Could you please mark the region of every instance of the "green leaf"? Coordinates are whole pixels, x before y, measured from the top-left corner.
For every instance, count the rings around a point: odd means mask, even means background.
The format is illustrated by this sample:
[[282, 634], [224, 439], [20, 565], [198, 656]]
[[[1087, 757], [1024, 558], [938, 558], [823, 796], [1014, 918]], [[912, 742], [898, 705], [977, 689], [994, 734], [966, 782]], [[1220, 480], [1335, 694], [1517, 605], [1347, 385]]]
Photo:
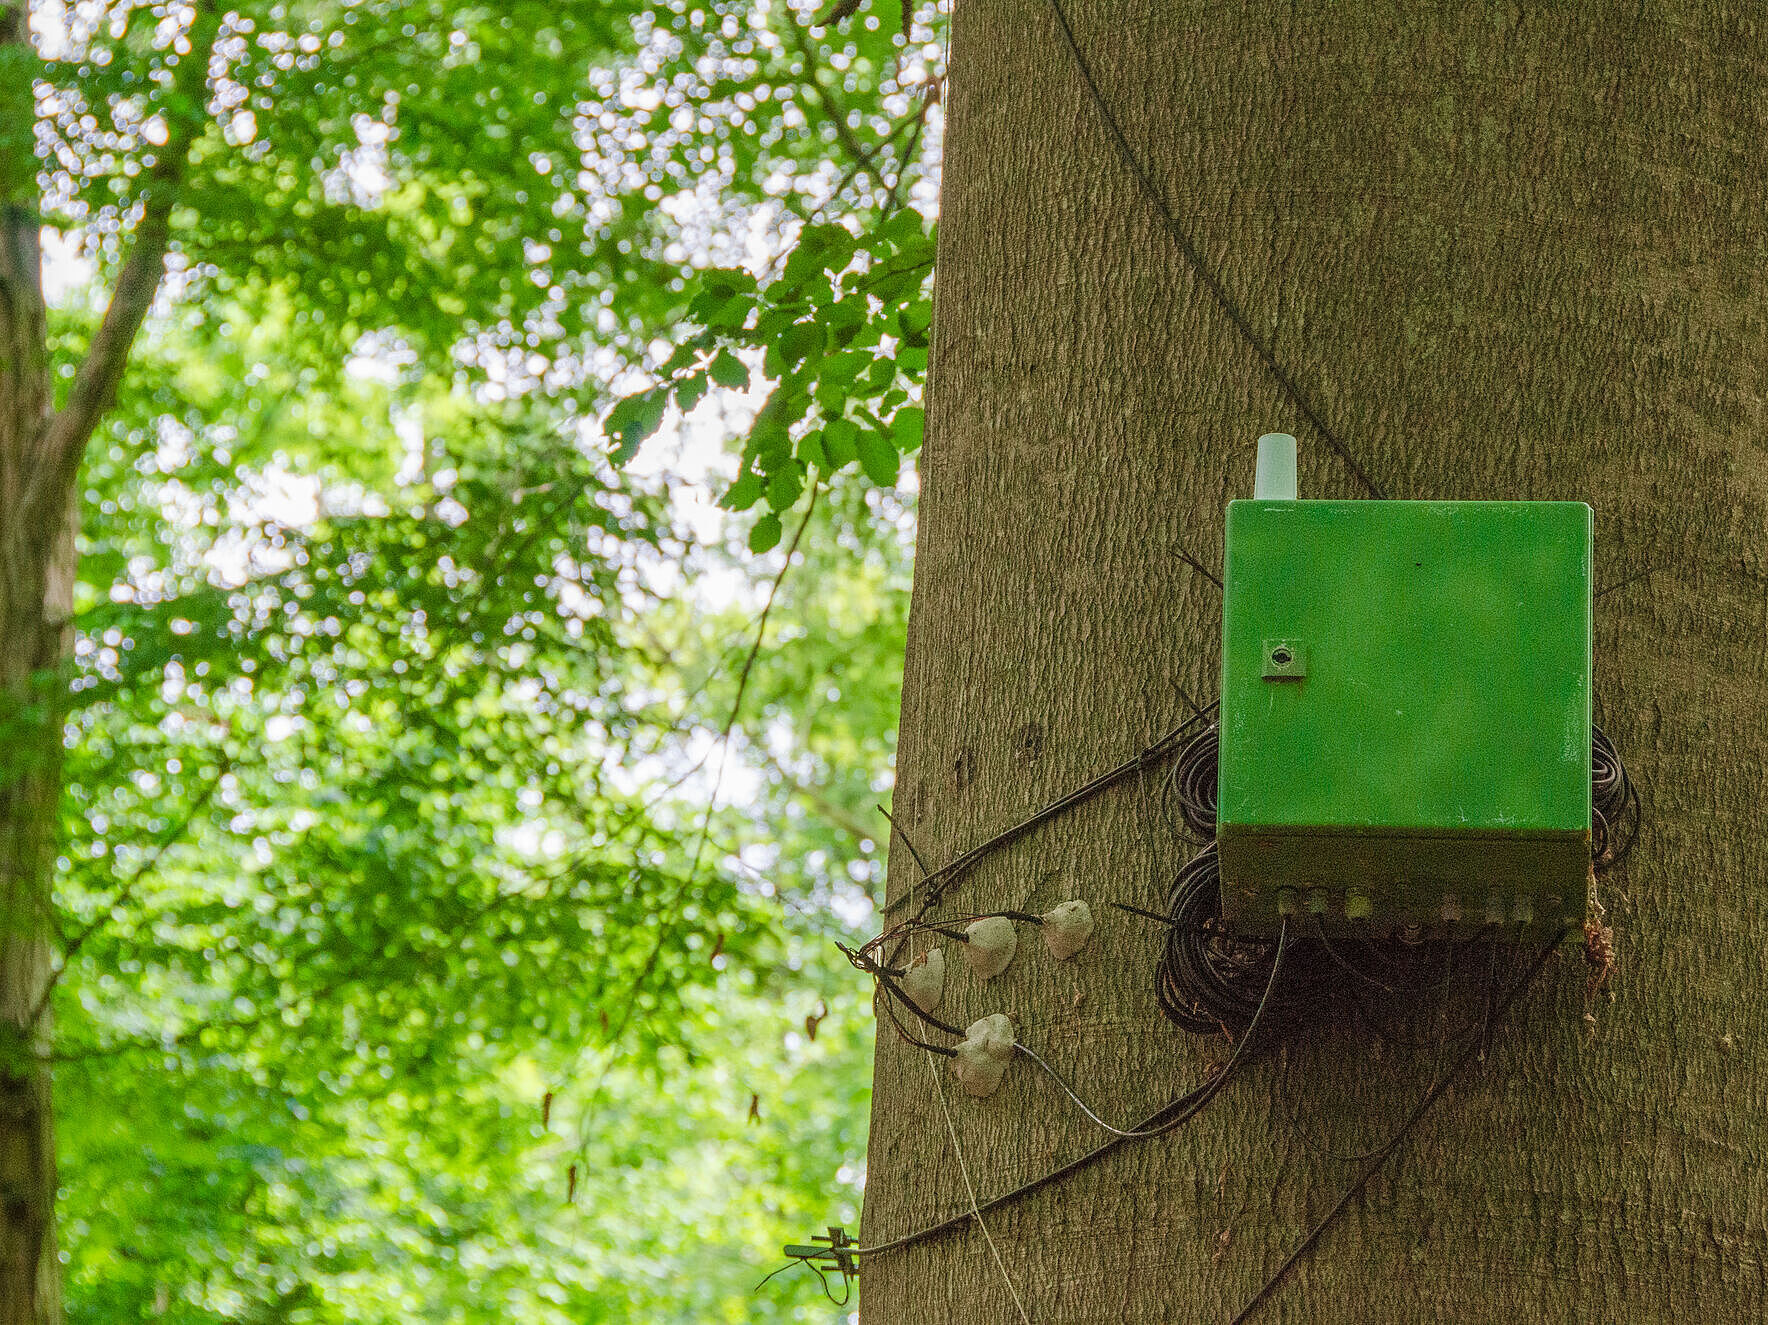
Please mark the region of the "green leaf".
[[822, 443], [831, 470], [838, 470], [858, 457], [857, 442], [860, 430], [853, 421], [842, 417], [830, 420], [823, 430]]
[[828, 307], [823, 320], [829, 331], [830, 339], [837, 345], [845, 345], [851, 342], [866, 323], [868, 311], [863, 297], [851, 296], [836, 302]]
[[899, 453], [911, 454], [920, 448], [924, 437], [925, 415], [923, 408], [910, 406], [899, 409], [893, 417], [891, 438]]
[[844, 227], [833, 224], [806, 225], [800, 233], [798, 241], [783, 270], [781, 279], [789, 287], [795, 287], [823, 271], [838, 272], [849, 264], [858, 245], [852, 234]]
[[873, 361], [874, 356], [864, 351], [848, 350], [828, 357], [823, 364], [821, 376], [824, 382], [837, 384], [850, 388]]
[[764, 481], [761, 475], [753, 470], [745, 470], [720, 499], [719, 506], [736, 513], [749, 509], [761, 498], [764, 492]]
[[927, 243], [925, 226], [920, 214], [910, 208], [903, 208], [881, 222], [872, 231], [873, 238], [898, 249], [911, 248]]
[[798, 300], [769, 308], [761, 314], [754, 329], [754, 338], [757, 343], [765, 343], [774, 340], [782, 334], [784, 330], [810, 311], [806, 305]]
[[803, 475], [798, 465], [794, 463], [780, 469], [770, 476], [767, 487], [767, 498], [770, 506], [777, 512], [789, 510], [797, 501], [803, 490]]
[[748, 540], [748, 547], [751, 553], [760, 554], [769, 551], [779, 543], [783, 532], [782, 522], [776, 514], [769, 513], [762, 516], [751, 529]]
[[790, 324], [769, 348], [767, 357], [774, 367], [770, 374], [777, 377], [796, 368], [810, 358], [821, 354], [825, 348], [827, 333], [823, 324], [815, 320]]
[[907, 306], [898, 313], [897, 322], [903, 344], [911, 346], [924, 346], [927, 342], [927, 335], [931, 317], [931, 301], [923, 301]]
[[745, 294], [728, 295], [707, 289], [698, 295], [690, 302], [687, 315], [690, 321], [698, 323], [710, 330], [734, 335], [742, 330], [754, 303], [753, 297]]
[[737, 295], [751, 295], [757, 292], [758, 284], [754, 276], [746, 270], [738, 268], [712, 268], [702, 272], [699, 279], [702, 289], [722, 297]]
[[699, 349], [690, 341], [678, 347], [659, 369], [659, 374], [666, 377], [674, 375], [692, 366], [699, 357]]
[[729, 389], [742, 389], [748, 386], [750, 377], [748, 368], [737, 355], [728, 349], [720, 351], [710, 364], [709, 369], [712, 380], [721, 387]]
[[789, 429], [773, 417], [758, 417], [750, 436], [748, 449], [762, 471], [770, 474], [789, 461], [792, 454], [792, 445]]
[[871, 481], [881, 487], [893, 487], [898, 479], [900, 468], [900, 455], [888, 436], [878, 431], [867, 429], [858, 432], [855, 443], [858, 457], [862, 470]]
[[662, 384], [621, 400], [610, 411], [603, 424], [604, 434], [616, 443], [611, 453], [612, 462], [617, 466], [623, 466], [633, 458], [642, 442], [650, 437], [660, 425], [666, 411], [670, 389], [667, 384]]
[[820, 377], [814, 391], [814, 400], [821, 412], [826, 416], [836, 416], [840, 414], [850, 393], [844, 384], [827, 380], [826, 377]]
[[678, 407], [684, 414], [692, 410], [704, 396], [709, 386], [709, 379], [707, 373], [701, 371], [679, 380], [675, 385], [675, 400]]

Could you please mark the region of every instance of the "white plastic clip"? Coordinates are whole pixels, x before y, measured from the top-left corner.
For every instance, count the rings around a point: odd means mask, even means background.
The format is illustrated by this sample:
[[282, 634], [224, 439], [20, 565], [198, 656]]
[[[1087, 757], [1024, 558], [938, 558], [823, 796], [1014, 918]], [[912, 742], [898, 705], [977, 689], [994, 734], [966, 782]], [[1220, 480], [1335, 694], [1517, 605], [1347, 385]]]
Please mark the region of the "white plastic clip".
[[1088, 904], [1082, 900], [1071, 900], [1060, 904], [1043, 915], [1041, 930], [1047, 949], [1056, 960], [1064, 960], [1081, 950], [1089, 941], [1094, 928], [1094, 922]]
[[900, 980], [901, 989], [923, 1013], [931, 1013], [939, 1007], [942, 1001], [946, 970], [945, 956], [941, 949], [935, 948], [914, 959]]

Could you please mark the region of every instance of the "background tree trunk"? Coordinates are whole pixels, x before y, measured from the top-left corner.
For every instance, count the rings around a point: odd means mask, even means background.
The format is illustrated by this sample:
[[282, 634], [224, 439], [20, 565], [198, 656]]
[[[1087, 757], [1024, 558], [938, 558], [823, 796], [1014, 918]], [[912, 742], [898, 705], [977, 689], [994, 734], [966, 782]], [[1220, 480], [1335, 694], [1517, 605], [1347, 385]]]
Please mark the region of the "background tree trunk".
[[[1765, 511], [1768, 489], [1762, 396], [1768, 302], [1768, 36], [1751, 5], [1572, 6], [1559, 13], [1381, 4], [1233, 6], [1074, 0], [1073, 27], [1128, 138], [1227, 292], [1390, 497], [1576, 498], [1596, 508], [1599, 585], [1662, 568], [1597, 602], [1597, 709], [1643, 788], [1645, 825], [1629, 867], [1605, 889], [1621, 962], [1613, 996], [1587, 1005], [1583, 963], [1557, 958], [1494, 1035], [1488, 1061], [1463, 1075], [1259, 1316], [1272, 1321], [1760, 1319], [1768, 1248], [1763, 992]], [[1216, 689], [1221, 604], [1180, 551], [1219, 569], [1224, 502], [1251, 492], [1254, 437], [1281, 428], [1301, 436], [1303, 496], [1363, 496], [1196, 279], [1114, 150], [1044, 0], [963, 0], [954, 21], [933, 364], [898, 776], [897, 814], [934, 865], [1148, 743]], [[989, 1222], [1032, 1321], [1224, 1321], [1232, 1318], [1350, 1182], [1356, 1169], [1316, 1150], [1366, 1151], [1393, 1132], [1429, 1081], [1435, 1062], [1346, 1027], [1257, 1062], [1177, 1136], [1128, 1144], [1086, 1171], [996, 1213]], [[1031, 952], [990, 985], [951, 979], [947, 1019], [1004, 1011], [1106, 1116], [1125, 1126], [1199, 1079], [1226, 1051], [1168, 1027], [1151, 996], [1156, 928], [1102, 907], [1107, 898], [1158, 906], [1187, 848], [1160, 823], [1152, 777], [1120, 788], [988, 862], [953, 892], [947, 911], [1089, 899], [1101, 924], [1094, 946], [1065, 966]], [[873, 1244], [968, 1208], [922, 1054], [880, 1033], [864, 1235]], [[1102, 1136], [1021, 1060], [992, 1100], [950, 1096], [957, 1130], [983, 1200], [1073, 1159]], [[973, 1228], [867, 1262], [863, 1313], [870, 1322], [1017, 1318], [985, 1243]], [[893, 852], [887, 921], [902, 919], [914, 864]]]
[[49, 1071], [36, 1057], [46, 1045], [51, 882], [61, 769], [61, 711], [66, 679], [60, 673], [71, 611], [74, 562], [70, 488], [44, 462], [52, 402], [40, 265], [30, 57], [25, 6], [0, 4], [0, 258], [0, 1325], [35, 1325], [60, 1318], [59, 1266], [53, 1232], [56, 1171]]

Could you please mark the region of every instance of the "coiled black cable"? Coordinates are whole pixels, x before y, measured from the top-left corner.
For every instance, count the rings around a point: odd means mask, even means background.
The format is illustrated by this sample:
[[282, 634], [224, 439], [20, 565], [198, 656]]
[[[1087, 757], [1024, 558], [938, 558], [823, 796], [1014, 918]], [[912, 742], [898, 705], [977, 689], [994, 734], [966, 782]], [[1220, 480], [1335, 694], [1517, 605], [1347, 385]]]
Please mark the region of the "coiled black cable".
[[[1316, 1003], [1378, 991], [1403, 1005], [1432, 984], [1442, 944], [1399, 929], [1389, 939], [1363, 935], [1329, 937], [1317, 920], [1289, 940], [1288, 970], [1279, 990], [1269, 986], [1276, 942], [1232, 932], [1222, 920], [1219, 860], [1214, 842], [1219, 732], [1213, 725], [1187, 743], [1169, 776], [1166, 790], [1177, 802], [1185, 827], [1210, 843], [1180, 870], [1169, 891], [1165, 916], [1128, 907], [1122, 908], [1166, 922], [1167, 930], [1156, 979], [1156, 998], [1165, 1016], [1190, 1033], [1238, 1035], [1250, 1025], [1262, 1001], [1268, 1003], [1266, 1021], [1279, 1027]], [[1630, 848], [1639, 820], [1639, 799], [1611, 740], [1597, 727], [1592, 736], [1592, 868], [1599, 874], [1621, 863]]]
[[1295, 1013], [1320, 998], [1327, 973], [1316, 943], [1306, 939], [1290, 939], [1289, 972], [1279, 988], [1271, 988], [1270, 973], [1278, 947], [1277, 941], [1235, 934], [1222, 922], [1219, 860], [1213, 843], [1184, 866], [1169, 891], [1167, 936], [1157, 978], [1157, 999], [1167, 1018], [1193, 1033], [1210, 1034], [1226, 1031], [1236, 1036], [1250, 1025], [1262, 1002], [1268, 1002], [1267, 1019], [1278, 1028], [1292, 1020]]
[[1636, 789], [1625, 768], [1611, 739], [1598, 727], [1592, 727], [1592, 864], [1598, 874], [1621, 865], [1629, 853], [1639, 825], [1639, 803]]
[[1219, 748], [1219, 729], [1212, 725], [1189, 742], [1169, 769], [1166, 791], [1178, 804], [1180, 816], [1188, 835], [1201, 842], [1210, 842], [1214, 840], [1217, 816], [1217, 775]]
[[[1591, 796], [1592, 818], [1592, 864], [1599, 874], [1624, 862], [1639, 826], [1639, 797], [1613, 742], [1599, 726], [1592, 726]], [[1212, 725], [1187, 742], [1169, 771], [1164, 795], [1176, 801], [1183, 826], [1194, 839], [1212, 843], [1216, 832], [1219, 729]]]

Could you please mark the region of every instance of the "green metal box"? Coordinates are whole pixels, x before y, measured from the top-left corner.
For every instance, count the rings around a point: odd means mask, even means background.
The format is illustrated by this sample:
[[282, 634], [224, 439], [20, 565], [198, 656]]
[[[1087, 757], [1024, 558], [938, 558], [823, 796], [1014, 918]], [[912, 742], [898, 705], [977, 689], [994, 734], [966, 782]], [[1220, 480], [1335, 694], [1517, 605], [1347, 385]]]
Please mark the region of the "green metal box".
[[1592, 513], [1582, 502], [1231, 501], [1227, 516], [1217, 831], [1225, 918], [1243, 932], [1271, 932], [1283, 913], [1312, 911], [1333, 929], [1357, 920], [1476, 928], [1491, 923], [1539, 930], [1582, 917], [1590, 862]]

